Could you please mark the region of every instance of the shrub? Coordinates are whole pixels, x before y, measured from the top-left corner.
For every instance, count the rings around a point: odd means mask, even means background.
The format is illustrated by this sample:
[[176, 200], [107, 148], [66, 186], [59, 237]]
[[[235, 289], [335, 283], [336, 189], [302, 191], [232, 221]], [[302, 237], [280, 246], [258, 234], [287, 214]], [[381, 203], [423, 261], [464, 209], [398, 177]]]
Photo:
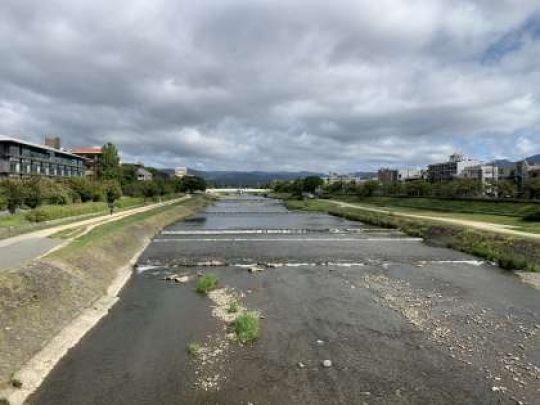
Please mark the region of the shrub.
[[193, 357], [198, 357], [200, 354], [201, 347], [199, 343], [195, 342], [190, 342], [187, 346], [187, 350], [189, 354]]
[[232, 301], [234, 302], [231, 302], [227, 310], [228, 313], [237, 313], [239, 310], [240, 306], [238, 302], [236, 301]]
[[258, 339], [260, 332], [260, 320], [258, 314], [253, 312], [246, 312], [236, 317], [233, 325], [234, 327], [234, 331], [239, 342], [244, 344], [245, 343], [251, 343]]
[[538, 213], [534, 213], [524, 216], [523, 219], [524, 221], [533, 222], [540, 222], [540, 212], [536, 212]]
[[25, 217], [28, 221], [33, 222], [44, 222], [52, 219], [48, 212], [46, 210], [40, 209], [33, 209], [25, 214]]
[[218, 279], [216, 275], [209, 273], [199, 278], [196, 285], [196, 291], [201, 294], [208, 294], [208, 293], [216, 288], [218, 283]]

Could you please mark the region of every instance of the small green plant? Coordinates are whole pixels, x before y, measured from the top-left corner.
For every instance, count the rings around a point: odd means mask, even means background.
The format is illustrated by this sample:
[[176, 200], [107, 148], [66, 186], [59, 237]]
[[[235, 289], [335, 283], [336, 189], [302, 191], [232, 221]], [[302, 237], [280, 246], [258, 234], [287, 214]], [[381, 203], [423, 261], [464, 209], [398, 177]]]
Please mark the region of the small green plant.
[[190, 342], [187, 346], [187, 350], [189, 354], [193, 357], [198, 357], [200, 354], [201, 347], [199, 343], [195, 342]]
[[236, 313], [239, 311], [240, 307], [238, 301], [234, 301], [230, 303], [228, 308], [227, 311], [229, 313]]
[[252, 312], [245, 312], [245, 313], [238, 315], [235, 320], [233, 325], [237, 340], [241, 343], [251, 343], [258, 339], [260, 332], [260, 323], [259, 314]]
[[198, 293], [206, 295], [209, 292], [217, 288], [218, 280], [217, 276], [215, 274], [209, 273], [199, 278], [196, 284], [196, 290]]

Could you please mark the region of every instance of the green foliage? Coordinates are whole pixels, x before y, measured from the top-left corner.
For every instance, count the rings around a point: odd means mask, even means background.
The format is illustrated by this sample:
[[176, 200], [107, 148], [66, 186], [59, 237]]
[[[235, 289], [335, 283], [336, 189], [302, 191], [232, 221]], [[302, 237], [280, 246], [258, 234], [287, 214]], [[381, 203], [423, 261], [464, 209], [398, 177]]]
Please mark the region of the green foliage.
[[115, 180], [108, 180], [103, 183], [103, 188], [105, 192], [106, 198], [107, 203], [113, 203], [122, 196], [122, 191], [119, 182]]
[[193, 357], [197, 357], [200, 355], [201, 347], [199, 343], [197, 342], [190, 342], [187, 346], [187, 350], [189, 354]]
[[238, 312], [240, 308], [240, 303], [239, 305], [238, 301], [234, 301], [230, 303], [228, 308], [227, 311], [229, 313], [236, 313]]
[[536, 177], [528, 180], [527, 185], [527, 189], [529, 193], [531, 198], [535, 198], [536, 199], [540, 198], [540, 177]]
[[320, 177], [316, 176], [309, 176], [303, 179], [303, 191], [313, 193], [320, 187], [324, 184], [324, 182]]
[[26, 195], [24, 184], [20, 180], [9, 179], [2, 181], [1, 185], [3, 190], [4, 200], [5, 198], [7, 208], [10, 213], [14, 214], [18, 208], [19, 208], [23, 205]]
[[207, 186], [206, 182], [203, 178], [196, 176], [185, 176], [176, 181], [175, 187], [177, 192], [185, 192], [192, 193], [196, 191], [205, 191]]
[[120, 176], [120, 160], [119, 156], [118, 151], [115, 145], [109, 142], [102, 147], [102, 154], [99, 159], [98, 164], [98, 178], [105, 180], [118, 180]]
[[73, 177], [68, 179], [64, 180], [64, 182], [72, 191], [76, 195], [76, 200], [80, 200], [81, 202], [96, 201], [104, 201], [104, 193], [103, 188], [101, 183], [82, 177]]
[[196, 290], [198, 293], [206, 295], [209, 292], [217, 288], [218, 283], [218, 279], [216, 275], [212, 273], [210, 273], [200, 277], [197, 281], [196, 286]]
[[260, 323], [259, 314], [252, 312], [246, 312], [237, 316], [233, 324], [235, 334], [238, 341], [243, 344], [248, 343], [252, 343], [259, 338], [260, 334]]

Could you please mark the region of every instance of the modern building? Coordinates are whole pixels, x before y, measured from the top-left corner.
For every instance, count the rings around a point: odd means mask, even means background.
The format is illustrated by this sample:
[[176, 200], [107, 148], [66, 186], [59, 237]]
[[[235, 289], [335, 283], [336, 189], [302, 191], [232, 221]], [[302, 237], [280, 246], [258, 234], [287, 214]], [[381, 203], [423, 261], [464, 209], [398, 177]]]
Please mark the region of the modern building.
[[174, 176], [177, 177], [181, 178], [187, 176], [188, 172], [187, 167], [177, 167], [174, 172]]
[[399, 172], [395, 169], [386, 168], [382, 168], [378, 170], [377, 177], [378, 181], [385, 184], [392, 183], [394, 183], [398, 181]]
[[140, 181], [152, 181], [153, 176], [152, 173], [147, 170], [144, 167], [140, 166], [142, 167], [138, 167], [135, 172], [137, 180]]
[[71, 149], [71, 153], [72, 153], [85, 159], [85, 176], [90, 177], [95, 177], [97, 174], [99, 160], [103, 153], [102, 148], [89, 147], [84, 148], [77, 148]]
[[525, 190], [527, 183], [531, 178], [540, 178], [540, 165], [536, 164], [532, 164], [526, 159], [516, 163], [516, 178], [518, 186], [521, 191]]
[[60, 149], [53, 148], [49, 146], [36, 144], [5, 136], [0, 135], [0, 177], [25, 177], [35, 175], [39, 175], [53, 177], [63, 177], [84, 176], [84, 158]]
[[466, 159], [463, 155], [454, 152], [450, 157], [448, 162], [430, 164], [428, 167], [428, 181], [433, 183], [453, 180], [462, 174], [465, 168], [473, 166], [477, 166], [482, 163], [479, 161]]
[[499, 172], [498, 168], [494, 165], [484, 164], [479, 164], [481, 165], [471, 166], [464, 168], [460, 176], [464, 178], [469, 179], [480, 181], [483, 185], [493, 184], [499, 180], [498, 176]]

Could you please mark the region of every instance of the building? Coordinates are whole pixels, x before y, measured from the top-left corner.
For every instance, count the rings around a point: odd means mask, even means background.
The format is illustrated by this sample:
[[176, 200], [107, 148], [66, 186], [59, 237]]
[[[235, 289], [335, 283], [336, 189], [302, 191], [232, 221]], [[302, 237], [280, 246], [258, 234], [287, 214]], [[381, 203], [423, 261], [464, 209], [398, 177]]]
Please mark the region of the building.
[[0, 135], [0, 177], [25, 177], [35, 175], [39, 175], [53, 177], [71, 177], [84, 175], [84, 158], [60, 149], [53, 148], [49, 146], [36, 144], [13, 138]]
[[188, 171], [186, 167], [177, 167], [174, 172], [174, 176], [177, 177], [181, 178], [187, 176], [188, 172]]
[[540, 165], [536, 164], [532, 164], [526, 159], [516, 163], [516, 178], [518, 186], [520, 191], [524, 191], [527, 185], [527, 182], [532, 178], [536, 178], [540, 177]]
[[395, 169], [386, 168], [382, 168], [378, 170], [377, 177], [378, 181], [385, 184], [392, 183], [394, 183], [398, 181], [399, 172]]
[[465, 159], [462, 154], [454, 153], [450, 157], [448, 162], [430, 164], [428, 167], [428, 181], [433, 183], [453, 180], [462, 174], [465, 168], [473, 166], [477, 166], [481, 164], [480, 161]]
[[90, 177], [95, 177], [97, 174], [99, 160], [103, 153], [101, 148], [88, 147], [86, 148], [77, 148], [71, 149], [71, 153], [84, 158], [85, 160], [85, 176]]
[[141, 166], [136, 169], [135, 174], [138, 181], [152, 181], [153, 176], [152, 173], [145, 169], [145, 168]]
[[61, 149], [61, 142], [59, 137], [55, 136], [45, 136], [44, 143], [45, 145], [55, 149]]
[[423, 171], [419, 169], [411, 168], [405, 168], [401, 169], [398, 169], [398, 181], [403, 182], [411, 181], [420, 180], [423, 178]]
[[485, 187], [485, 192], [488, 194], [492, 194], [494, 191], [491, 186], [496, 183], [499, 179], [499, 169], [497, 166], [489, 164], [479, 165], [466, 167], [463, 171], [460, 176], [464, 178], [478, 181], [482, 183]]

